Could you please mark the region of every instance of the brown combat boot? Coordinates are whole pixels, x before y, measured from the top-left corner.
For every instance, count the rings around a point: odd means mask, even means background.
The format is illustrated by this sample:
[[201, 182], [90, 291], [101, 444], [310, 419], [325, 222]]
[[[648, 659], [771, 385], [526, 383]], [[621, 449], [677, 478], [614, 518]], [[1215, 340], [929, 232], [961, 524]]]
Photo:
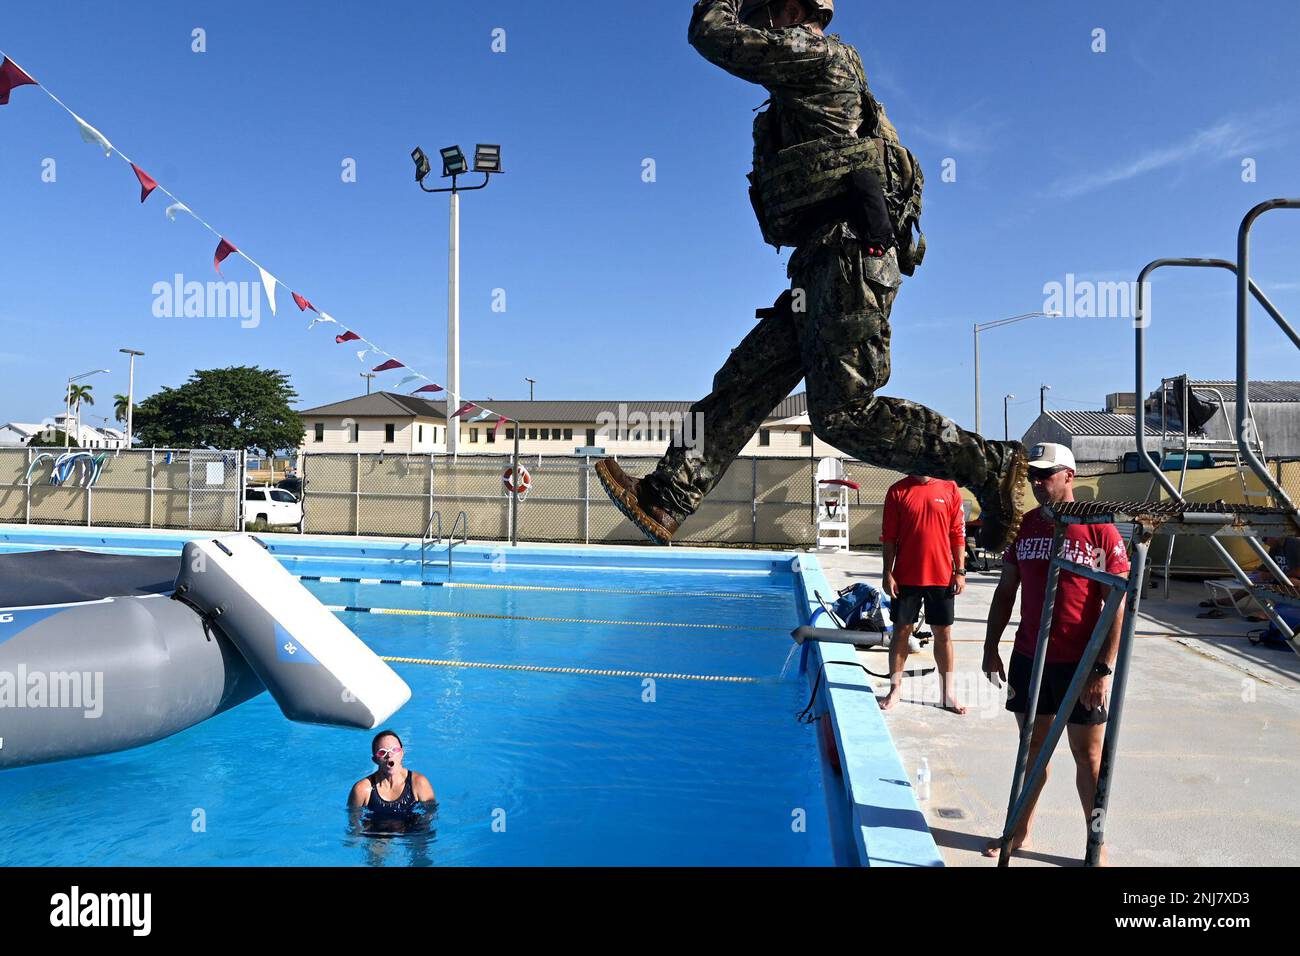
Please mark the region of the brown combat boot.
[[629, 477], [613, 459], [607, 458], [598, 462], [594, 468], [602, 486], [616, 507], [651, 540], [661, 544], [669, 544], [680, 523], [648, 494], [648, 490], [642, 480]]
[[1027, 478], [1028, 458], [1024, 445], [1017, 441], [1001, 442], [989, 441], [989, 446], [1002, 452], [998, 467], [992, 471], [981, 488], [975, 492], [980, 508], [979, 546], [988, 551], [1001, 553], [1014, 539], [1019, 530], [1025, 509], [1024, 496], [1024, 484]]

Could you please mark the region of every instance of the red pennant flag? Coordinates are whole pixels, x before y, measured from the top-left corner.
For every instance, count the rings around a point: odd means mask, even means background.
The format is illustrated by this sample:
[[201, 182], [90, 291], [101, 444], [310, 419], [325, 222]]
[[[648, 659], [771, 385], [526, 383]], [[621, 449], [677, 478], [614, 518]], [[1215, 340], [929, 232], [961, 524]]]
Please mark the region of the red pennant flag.
[[[318, 311], [312, 303], [304, 297], [293, 291], [292, 296], [301, 311], [305, 311], [310, 308], [313, 311]], [[341, 339], [338, 341], [347, 341], [347, 339]]]
[[454, 418], [460, 416], [477, 407], [476, 403], [466, 403], [454, 412], [451, 417]]
[[0, 65], [0, 105], [8, 105], [10, 92], [15, 88], [24, 85], [38, 85], [36, 81], [11, 60], [5, 58]]
[[493, 429], [493, 435], [495, 435], [506, 422], [508, 420], [504, 417], [499, 417]]
[[335, 340], [337, 344], [342, 344], [351, 341], [360, 340], [360, 336], [350, 330], [345, 330], [343, 334], [335, 336]]
[[395, 359], [390, 359], [379, 366], [372, 369], [373, 372], [380, 372], [404, 367], [403, 363]]
[[141, 203], [144, 203], [152, 191], [157, 188], [158, 184], [152, 177], [135, 164], [131, 165], [141, 185]]
[[221, 239], [214, 255], [214, 267], [220, 275], [220, 263], [226, 259], [231, 254], [238, 251], [236, 247], [225, 238]]
[[429, 384], [415, 390], [412, 394], [417, 394], [425, 392], [434, 392], [443, 391], [442, 386], [435, 384]]

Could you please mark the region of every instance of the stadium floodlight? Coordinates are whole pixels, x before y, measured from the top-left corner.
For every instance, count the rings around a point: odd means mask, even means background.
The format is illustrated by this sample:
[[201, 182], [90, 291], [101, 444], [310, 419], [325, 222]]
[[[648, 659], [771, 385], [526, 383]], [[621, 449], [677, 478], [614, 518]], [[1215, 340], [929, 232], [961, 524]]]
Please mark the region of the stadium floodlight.
[[420, 184], [431, 173], [431, 166], [427, 156], [421, 148], [417, 146], [411, 153], [411, 156], [416, 168], [416, 179]]
[[458, 176], [469, 171], [468, 163], [460, 147], [457, 145], [444, 148], [440, 150], [443, 166], [443, 177]]
[[502, 173], [500, 148], [500, 144], [477, 144], [474, 162], [474, 171], [489, 174]]

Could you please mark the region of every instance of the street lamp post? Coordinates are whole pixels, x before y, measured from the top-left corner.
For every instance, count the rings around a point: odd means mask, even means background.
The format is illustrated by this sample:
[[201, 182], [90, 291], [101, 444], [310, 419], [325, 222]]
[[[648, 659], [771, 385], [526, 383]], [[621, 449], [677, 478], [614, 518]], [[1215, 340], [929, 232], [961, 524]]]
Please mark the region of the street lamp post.
[[442, 178], [451, 178], [451, 187], [435, 189], [425, 186], [424, 180], [431, 172], [430, 160], [418, 146], [410, 153], [416, 168], [416, 178], [421, 190], [430, 193], [450, 193], [450, 212], [448, 282], [448, 347], [446, 397], [447, 435], [447, 451], [454, 456], [458, 448], [458, 427], [451, 420], [461, 402], [460, 385], [459, 328], [460, 314], [459, 193], [486, 188], [492, 174], [502, 173], [500, 146], [493, 144], [477, 144], [473, 171], [484, 175], [483, 183], [465, 188], [458, 185], [458, 177], [471, 171], [459, 145], [440, 149], [443, 167]]
[[530, 402], [534, 400], [534, 387], [536, 383], [536, 379], [525, 377], [525, 381], [529, 384], [530, 388]]
[[[72, 383], [93, 375], [108, 373], [109, 369], [98, 369], [70, 377], [67, 382], [67, 386], [65, 394], [65, 417], [64, 421], [65, 441], [65, 453], [70, 449], [70, 437], [69, 428], [72, 411], [71, 402]], [[78, 433], [80, 420], [79, 415], [79, 403], [78, 406]]]
[[1004, 396], [1004, 440], [1009, 441], [1009, 402], [1015, 399], [1015, 394], [1009, 394]]
[[133, 440], [134, 373], [135, 357], [142, 357], [145, 353], [133, 349], [123, 348], [118, 351], [129, 356], [128, 400], [125, 445], [127, 449], [131, 448]]
[[1040, 416], [1045, 414], [1045, 393], [1053, 387], [1050, 385], [1044, 384], [1040, 386]]
[[1060, 317], [1061, 313], [1057, 311], [1048, 311], [1044, 312], [1031, 312], [996, 320], [981, 324], [977, 323], [973, 325], [974, 349], [975, 420], [975, 432], [982, 434], [982, 425], [980, 391], [980, 358], [979, 333], [991, 329], [1012, 324], [1036, 317]]

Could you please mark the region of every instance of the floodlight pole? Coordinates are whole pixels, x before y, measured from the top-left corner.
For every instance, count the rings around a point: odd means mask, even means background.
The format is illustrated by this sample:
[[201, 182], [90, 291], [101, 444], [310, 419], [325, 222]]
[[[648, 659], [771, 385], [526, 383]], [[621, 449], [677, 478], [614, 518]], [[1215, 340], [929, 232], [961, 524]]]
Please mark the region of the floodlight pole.
[[118, 351], [129, 356], [129, 373], [127, 402], [126, 440], [125, 445], [129, 450], [132, 446], [133, 436], [134, 375], [135, 358], [145, 356], [142, 351], [127, 348], [123, 348]]
[[459, 345], [460, 299], [459, 281], [460, 275], [460, 215], [459, 192], [486, 188], [492, 175], [483, 172], [484, 179], [481, 185], [466, 187], [458, 186], [458, 175], [451, 175], [452, 186], [445, 188], [429, 188], [419, 181], [421, 189], [429, 193], [450, 193], [449, 259], [448, 266], [448, 308], [446, 408], [447, 428], [447, 452], [455, 457], [458, 451], [459, 423], [453, 420], [453, 415], [461, 403], [460, 388], [460, 350]]

